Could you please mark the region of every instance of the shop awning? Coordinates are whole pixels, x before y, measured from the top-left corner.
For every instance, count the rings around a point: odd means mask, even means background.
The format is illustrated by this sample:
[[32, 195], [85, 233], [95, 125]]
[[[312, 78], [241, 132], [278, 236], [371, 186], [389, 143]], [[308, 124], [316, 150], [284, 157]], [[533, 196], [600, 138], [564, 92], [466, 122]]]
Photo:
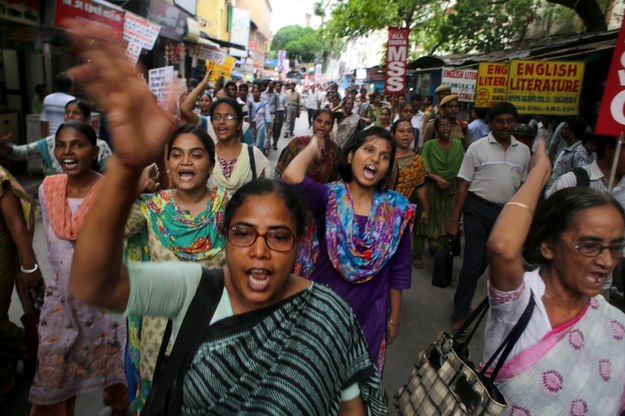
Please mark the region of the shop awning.
[[248, 49], [244, 46], [226, 41], [225, 41], [212, 37], [205, 32], [204, 31], [200, 31], [200, 38], [203, 39], [216, 43], [220, 46], [222, 47], [226, 47], [233, 48], [245, 51]]

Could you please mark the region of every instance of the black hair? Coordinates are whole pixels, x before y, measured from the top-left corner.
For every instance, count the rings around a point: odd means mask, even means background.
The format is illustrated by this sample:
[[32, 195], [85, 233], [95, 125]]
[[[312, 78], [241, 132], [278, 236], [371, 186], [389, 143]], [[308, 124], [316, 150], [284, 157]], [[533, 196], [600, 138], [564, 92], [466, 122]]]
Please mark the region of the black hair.
[[73, 86], [73, 80], [64, 72], [60, 72], [62, 73], [58, 73], [55, 77], [55, 84], [57, 88], [60, 92], [70, 92]]
[[380, 191], [385, 191], [389, 184], [389, 180], [392, 173], [396, 149], [396, 143], [389, 131], [382, 127], [376, 126], [372, 126], [351, 137], [344, 146], [338, 160], [337, 170], [342, 179], [347, 183], [351, 182], [353, 178], [353, 174], [351, 165], [348, 161], [348, 157], [350, 153], [354, 153], [366, 142], [371, 138], [376, 137], [388, 141], [390, 146], [390, 160], [388, 170], [385, 176], [375, 187]]
[[615, 148], [617, 142], [616, 138], [612, 136], [602, 135], [595, 135], [595, 140], [596, 148], [595, 150], [598, 158], [602, 158], [606, 156], [606, 148], [609, 147]]
[[235, 87], [235, 91], [239, 90], [238, 89], [238, 88], [235, 82], [231, 81], [228, 81], [224, 86], [224, 90], [227, 90], [228, 87], [232, 85]]
[[381, 96], [381, 93], [376, 90], [375, 92], [374, 90], [374, 92], [369, 95], [371, 96], [369, 96], [372, 101], [373, 99], [379, 97], [377, 96]]
[[296, 238], [303, 237], [309, 217], [309, 213], [305, 205], [299, 196], [292, 188], [280, 181], [260, 178], [249, 182], [244, 185], [235, 192], [230, 199], [226, 207], [223, 220], [223, 235], [231, 223], [232, 219], [238, 210], [248, 197], [273, 194], [280, 198], [284, 203], [295, 219], [296, 230]]
[[59, 135], [61, 131], [67, 128], [71, 128], [77, 131], [86, 137], [92, 146], [97, 146], [97, 136], [95, 131], [92, 126], [86, 123], [79, 121], [71, 120], [62, 123], [58, 128], [55, 134], [55, 141]]
[[207, 152], [208, 153], [208, 157], [211, 162], [214, 162], [215, 158], [215, 147], [214, 142], [205, 130], [196, 125], [191, 125], [180, 126], [173, 133], [169, 140], [167, 152], [167, 160], [169, 160], [173, 146], [175, 142], [178, 137], [184, 134], [191, 134], [197, 137], [200, 141]]
[[[62, 130], [69, 128], [73, 129], [84, 136], [94, 148], [97, 147], [97, 136], [95, 131], [93, 127], [89, 124], [80, 121], [72, 120], [68, 120], [70, 121], [63, 122], [58, 128], [55, 134], [55, 142]], [[98, 160], [93, 160], [91, 164], [91, 169], [97, 172], [101, 172], [100, 171]]]
[[86, 120], [90, 119], [91, 113], [91, 107], [85, 102], [81, 100], [77, 99], [74, 99], [70, 101], [65, 105], [65, 109], [67, 109], [70, 104], [76, 104], [76, 105], [80, 111], [84, 116]]
[[581, 117], [577, 116], [573, 116], [566, 121], [570, 128], [574, 134], [576, 139], [581, 139], [586, 131], [588, 125], [585, 119]]
[[554, 193], [547, 199], [540, 202], [536, 209], [536, 213], [524, 248], [524, 255], [529, 262], [542, 266], [548, 266], [549, 261], [543, 257], [540, 251], [541, 243], [547, 241], [556, 242], [564, 232], [572, 226], [579, 213], [587, 209], [604, 206], [611, 206], [615, 207], [625, 222], [625, 212], [622, 207], [612, 196], [598, 190], [588, 187], [572, 187], [560, 190]]
[[422, 101], [422, 95], [418, 93], [411, 95], [410, 100], [411, 101]]
[[488, 108], [473, 108], [473, 110], [476, 114], [479, 119], [485, 119], [487, 114], [489, 110]]
[[241, 124], [243, 120], [243, 113], [241, 105], [235, 100], [229, 97], [223, 97], [214, 101], [211, 108], [210, 113], [211, 118], [213, 117], [215, 110], [219, 105], [224, 104], [228, 105], [235, 111], [237, 118], [239, 124]]
[[390, 130], [391, 134], [394, 136], [395, 133], [400, 123], [405, 122], [409, 123], [412, 129], [412, 124], [411, 120], [404, 118], [400, 118], [393, 123]]
[[334, 122], [335, 118], [335, 114], [333, 112], [326, 108], [322, 108], [316, 112], [314, 117], [313, 120], [316, 120], [320, 114], [326, 114], [330, 116], [332, 122]]
[[434, 126], [435, 130], [439, 128], [440, 126], [440, 121], [445, 119], [451, 121], [451, 118], [441, 113], [442, 114], [436, 115], [438, 116], [434, 118]]
[[416, 110], [412, 104], [412, 102], [410, 101], [405, 101], [399, 106], [399, 110], [397, 111], [401, 112], [404, 108], [408, 106], [412, 107], [413, 111], [412, 109], [413, 113]]
[[512, 103], [508, 102], [501, 102], [496, 104], [492, 107], [488, 113], [488, 121], [491, 122], [493, 121], [496, 115], [507, 114], [512, 114], [516, 120], [518, 117], [518, 113], [516, 107]]
[[46, 85], [44, 84], [37, 84], [34, 89], [37, 94], [40, 94], [44, 89], [45, 91]]
[[594, 135], [592, 133], [588, 132], [584, 132], [581, 137], [581, 141], [583, 145], [584, 144], [591, 142], [594, 143], [596, 143], [596, 139]]

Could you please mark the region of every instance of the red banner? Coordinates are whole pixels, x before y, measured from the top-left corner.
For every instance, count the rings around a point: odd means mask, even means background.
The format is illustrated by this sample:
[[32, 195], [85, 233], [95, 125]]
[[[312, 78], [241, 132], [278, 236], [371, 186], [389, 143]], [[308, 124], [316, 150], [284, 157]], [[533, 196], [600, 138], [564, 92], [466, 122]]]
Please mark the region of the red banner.
[[386, 68], [384, 82], [384, 92], [388, 95], [404, 95], [406, 90], [406, 80], [408, 53], [409, 35], [409, 28], [401, 28], [389, 27], [389, 32], [387, 48], [387, 53]]
[[608, 75], [595, 131], [595, 133], [604, 135], [617, 136], [623, 131], [625, 131], [625, 22], [621, 27], [613, 55]]
[[63, 28], [68, 27], [63, 23], [68, 19], [72, 19], [83, 20], [90, 24], [98, 24], [112, 29], [121, 40], [123, 36], [124, 24], [124, 12], [101, 3], [94, 0], [56, 0], [54, 27]]

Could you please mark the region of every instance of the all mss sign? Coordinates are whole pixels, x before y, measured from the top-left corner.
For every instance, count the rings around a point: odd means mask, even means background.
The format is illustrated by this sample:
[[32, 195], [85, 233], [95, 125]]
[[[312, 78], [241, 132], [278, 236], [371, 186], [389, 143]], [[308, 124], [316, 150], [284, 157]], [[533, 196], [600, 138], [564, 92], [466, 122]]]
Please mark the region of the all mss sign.
[[401, 28], [389, 27], [386, 68], [384, 83], [384, 90], [386, 95], [404, 95], [406, 88], [407, 58], [408, 58], [409, 28]]
[[621, 132], [625, 130], [625, 25], [622, 24], [618, 37], [607, 78], [606, 85], [595, 130], [596, 134], [618, 136]]
[[510, 63], [508, 77], [507, 100], [515, 105], [520, 114], [569, 115], [577, 115], [584, 72], [584, 62], [556, 61], [540, 61], [518, 60]]

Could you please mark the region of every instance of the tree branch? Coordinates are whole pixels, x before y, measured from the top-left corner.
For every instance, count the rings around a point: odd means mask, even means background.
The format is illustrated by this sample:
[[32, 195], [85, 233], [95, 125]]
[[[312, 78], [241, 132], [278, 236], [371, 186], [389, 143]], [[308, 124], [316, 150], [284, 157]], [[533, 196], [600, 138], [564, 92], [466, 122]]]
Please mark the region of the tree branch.
[[599, 5], [596, 0], [545, 0], [548, 2], [566, 7], [574, 10], [584, 23], [588, 32], [599, 32], [607, 30], [607, 27], [603, 13]]

